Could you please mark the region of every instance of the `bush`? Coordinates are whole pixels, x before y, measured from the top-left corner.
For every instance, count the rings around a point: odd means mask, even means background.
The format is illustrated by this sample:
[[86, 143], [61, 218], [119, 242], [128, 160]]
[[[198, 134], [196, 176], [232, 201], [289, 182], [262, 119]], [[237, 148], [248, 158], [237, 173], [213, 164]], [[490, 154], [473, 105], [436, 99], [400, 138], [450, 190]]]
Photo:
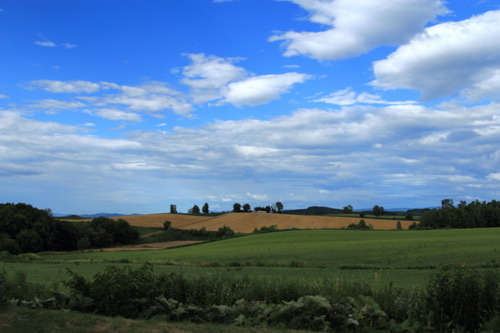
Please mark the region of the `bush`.
[[433, 273], [427, 286], [425, 303], [427, 311], [434, 311], [434, 316], [432, 319], [433, 325], [438, 332], [444, 332], [454, 328], [463, 332], [477, 332], [480, 328], [481, 324], [491, 320], [500, 309], [499, 278], [498, 272], [488, 270], [486, 271], [479, 271], [464, 264], [457, 264], [455, 265], [445, 265]]
[[359, 214], [360, 218], [364, 218], [366, 214], [363, 212], [362, 212]]
[[413, 215], [410, 211], [406, 216], [405, 219], [408, 220], [413, 220]]
[[396, 228], [398, 230], [402, 230], [403, 229], [400, 221], [397, 221]]
[[409, 227], [408, 229], [411, 230], [415, 230], [420, 229], [419, 225], [415, 222], [413, 222]]
[[170, 221], [166, 221], [163, 223], [164, 229], [164, 230], [168, 230], [171, 226], [171, 222]]

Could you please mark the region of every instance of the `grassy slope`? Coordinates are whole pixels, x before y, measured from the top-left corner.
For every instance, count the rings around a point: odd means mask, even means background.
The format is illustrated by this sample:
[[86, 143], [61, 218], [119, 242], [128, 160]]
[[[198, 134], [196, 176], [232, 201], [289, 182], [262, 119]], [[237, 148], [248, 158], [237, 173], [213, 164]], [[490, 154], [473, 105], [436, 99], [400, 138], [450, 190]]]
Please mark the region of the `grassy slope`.
[[127, 258], [143, 262], [147, 260], [172, 260], [197, 263], [205, 261], [226, 263], [236, 261], [243, 263], [247, 261], [280, 262], [304, 261], [310, 266], [324, 266], [329, 267], [343, 265], [361, 264], [391, 266], [405, 266], [436, 265], [453, 262], [477, 263], [500, 258], [498, 241], [500, 234], [500, 228], [484, 229], [413, 231], [360, 231], [338, 230], [308, 230], [281, 232], [247, 236], [239, 238], [187, 247], [153, 251], [123, 252], [108, 253], [104, 252], [78, 253], [59, 255], [41, 255], [44, 260], [61, 260], [92, 259], [98, 261]]

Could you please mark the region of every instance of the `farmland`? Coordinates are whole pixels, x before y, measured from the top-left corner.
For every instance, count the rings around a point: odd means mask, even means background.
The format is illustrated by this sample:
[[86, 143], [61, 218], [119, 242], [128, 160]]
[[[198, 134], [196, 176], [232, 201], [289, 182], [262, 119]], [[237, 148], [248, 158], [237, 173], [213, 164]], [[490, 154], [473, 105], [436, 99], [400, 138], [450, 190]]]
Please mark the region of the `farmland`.
[[[236, 232], [243, 233], [251, 233], [256, 228], [260, 228], [264, 226], [276, 225], [280, 229], [289, 229], [293, 228], [306, 229], [338, 229], [347, 226], [352, 223], [358, 223], [360, 218], [352, 214], [352, 217], [340, 216], [316, 216], [260, 213], [228, 213], [216, 217], [210, 216], [196, 216], [184, 214], [157, 214], [114, 217], [115, 220], [124, 219], [134, 226], [145, 227], [163, 227], [163, 223], [168, 220], [172, 223], [172, 227], [183, 229], [200, 229], [203, 227], [210, 231], [215, 231], [225, 225]], [[365, 218], [366, 224], [372, 224], [375, 230], [388, 230], [396, 228], [396, 220], [379, 218], [375, 219], [369, 218]], [[407, 229], [409, 225], [414, 222], [401, 220], [402, 228]], [[67, 220], [73, 222], [82, 222], [91, 221], [90, 220]]]

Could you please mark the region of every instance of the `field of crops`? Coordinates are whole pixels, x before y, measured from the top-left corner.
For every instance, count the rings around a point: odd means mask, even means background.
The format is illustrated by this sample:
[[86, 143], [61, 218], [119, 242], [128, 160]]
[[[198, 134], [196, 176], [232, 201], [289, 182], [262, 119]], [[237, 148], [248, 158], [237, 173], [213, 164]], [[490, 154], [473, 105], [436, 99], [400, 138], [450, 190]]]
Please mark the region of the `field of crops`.
[[[141, 227], [148, 227], [163, 228], [163, 224], [166, 220], [172, 222], [172, 227], [184, 229], [192, 229], [191, 225], [197, 225], [205, 221], [210, 220], [214, 218], [213, 216], [197, 216], [181, 214], [149, 214], [147, 215], [134, 215], [128, 216], [112, 217], [113, 220], [123, 219], [127, 221], [131, 225]], [[76, 220], [69, 220], [61, 219], [62, 221], [77, 222], [90, 222], [92, 219]]]
[[186, 247], [152, 251], [71, 253], [62, 255], [50, 254], [42, 254], [42, 259], [51, 261], [90, 260], [97, 262], [126, 259], [144, 263], [149, 260], [186, 262], [198, 264], [204, 262], [232, 263], [261, 262], [267, 265], [278, 262], [287, 263], [294, 261], [304, 262], [308, 267], [337, 267], [343, 265], [355, 265], [359, 264], [381, 266], [414, 266], [437, 265], [448, 263], [467, 263], [471, 264], [500, 259], [500, 246], [498, 242], [500, 235], [500, 228], [483, 229], [414, 231], [362, 231], [340, 230], [301, 230], [252, 235]]
[[[225, 225], [229, 227], [236, 232], [245, 233], [250, 233], [256, 228], [260, 228], [266, 226], [276, 225], [279, 229], [289, 229], [293, 228], [306, 229], [338, 229], [347, 226], [352, 223], [358, 224], [360, 218], [351, 217], [294, 215], [282, 214], [252, 213], [228, 213], [216, 217], [210, 216], [196, 216], [180, 214], [158, 214], [126, 216], [112, 218], [117, 219], [121, 218], [127, 221], [133, 226], [150, 227], [163, 227], [163, 223], [167, 220], [172, 222], [172, 227], [183, 229], [200, 229], [203, 227], [210, 231], [216, 231]], [[364, 218], [367, 225], [371, 224], [377, 230], [388, 230], [396, 228], [397, 220], [381, 219], [376, 219]], [[401, 225], [405, 229], [414, 222], [401, 220]], [[78, 220], [72, 222], [82, 222], [91, 220]]]

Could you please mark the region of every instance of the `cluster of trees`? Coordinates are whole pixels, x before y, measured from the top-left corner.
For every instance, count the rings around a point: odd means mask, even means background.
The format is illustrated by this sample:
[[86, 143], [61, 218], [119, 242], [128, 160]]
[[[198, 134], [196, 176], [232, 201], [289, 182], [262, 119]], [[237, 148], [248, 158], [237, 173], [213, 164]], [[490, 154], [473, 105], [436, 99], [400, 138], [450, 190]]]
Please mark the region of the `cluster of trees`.
[[[260, 207], [254, 207], [254, 211], [256, 212], [261, 211], [265, 211], [268, 213], [272, 212], [273, 213], [277, 213], [275, 212], [281, 213], [284, 207], [282, 203], [280, 202], [275, 202], [277, 203], [270, 205], [272, 206]], [[250, 212], [252, 211], [251, 206], [247, 203], [242, 206], [238, 203], [233, 204], [233, 212]]]
[[481, 202], [477, 200], [468, 204], [464, 201], [461, 201], [456, 208], [452, 199], [444, 199], [440, 209], [435, 209], [425, 212], [421, 217], [418, 227], [426, 229], [449, 228], [473, 228], [496, 227], [500, 227], [500, 202], [495, 200], [487, 203], [486, 201]]
[[[385, 214], [385, 208], [377, 205], [375, 205], [372, 210], [372, 212], [374, 216], [378, 217]], [[348, 206], [344, 206], [343, 209], [342, 213], [345, 214], [352, 214], [353, 212], [353, 206], [351, 205], [346, 205]], [[360, 212], [360, 217], [364, 217], [365, 215], [365, 213], [363, 211], [361, 214]]]
[[7, 251], [12, 254], [31, 253], [46, 251], [70, 251], [79, 249], [107, 247], [119, 244], [130, 244], [139, 238], [140, 234], [136, 228], [130, 226], [126, 221], [121, 219], [117, 221], [103, 217], [93, 219], [90, 223], [76, 223], [59, 221], [53, 217], [50, 209], [41, 210], [27, 204], [22, 203], [14, 204], [0, 204], [0, 251]]
[[[193, 207], [188, 209], [188, 214], [200, 214], [200, 209], [198, 205], [195, 204]], [[209, 207], [208, 203], [205, 203], [202, 208], [201, 211], [202, 212], [208, 214], [209, 212]], [[176, 205], [170, 205], [170, 213], [173, 214], [177, 214], [177, 209]]]

